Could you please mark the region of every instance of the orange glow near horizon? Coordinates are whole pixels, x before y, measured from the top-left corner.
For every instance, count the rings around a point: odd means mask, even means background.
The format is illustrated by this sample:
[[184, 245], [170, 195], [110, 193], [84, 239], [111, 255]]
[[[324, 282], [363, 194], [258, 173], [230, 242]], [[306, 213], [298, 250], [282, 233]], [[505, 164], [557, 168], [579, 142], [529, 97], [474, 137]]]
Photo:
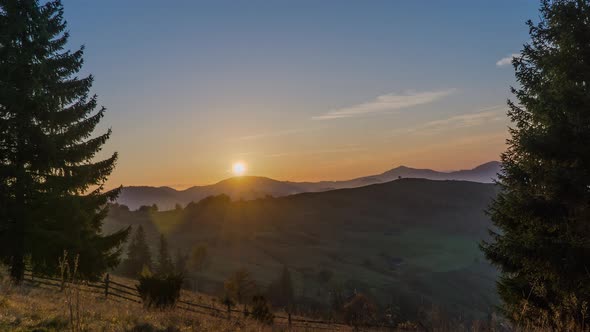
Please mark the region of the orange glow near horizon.
[[[175, 155], [153, 161], [142, 162], [140, 156], [121, 153], [121, 159], [108, 181], [106, 188], [115, 188], [119, 186], [166, 186], [181, 190], [194, 186], [213, 184], [232, 176], [249, 175], [266, 177], [281, 181], [310, 182], [329, 180], [337, 181], [378, 174], [402, 165], [415, 168], [425, 168], [441, 171], [470, 169], [489, 161], [498, 160], [500, 155], [506, 148], [505, 141], [507, 134], [502, 132], [462, 137], [448, 138], [439, 142], [417, 142], [412, 145], [411, 141], [376, 144], [370, 148], [362, 149], [355, 146], [339, 148], [326, 148], [309, 151], [303, 150], [290, 151], [286, 149], [281, 153], [267, 152], [263, 150], [249, 152], [248, 156], [256, 160], [255, 164], [247, 164], [239, 157], [247, 153], [226, 151], [205, 151], [202, 158], [188, 160], [181, 155]], [[237, 161], [227, 167], [227, 159], [233, 159]]]
[[[266, 177], [281, 181], [308, 182], [345, 180], [379, 174], [399, 166], [447, 171], [473, 168], [486, 162], [500, 159], [500, 154], [506, 150], [507, 128], [509, 122], [500, 106], [491, 111], [487, 109], [470, 113], [464, 112], [457, 115], [439, 116], [437, 120], [423, 120], [409, 124], [414, 112], [366, 119], [372, 123], [369, 131], [357, 121], [321, 123], [303, 119], [299, 128], [293, 120], [287, 124], [264, 123], [265, 119], [249, 118], [246, 111], [233, 117], [221, 116], [205, 122], [195, 120], [160, 122], [156, 127], [138, 128], [136, 132], [114, 131], [113, 139], [108, 142], [100, 158], [110, 157], [109, 152], [119, 151], [119, 161], [104, 188], [114, 188], [122, 186], [166, 186], [181, 190], [194, 186], [210, 185], [233, 176], [246, 175]], [[167, 132], [166, 140], [153, 133]]]

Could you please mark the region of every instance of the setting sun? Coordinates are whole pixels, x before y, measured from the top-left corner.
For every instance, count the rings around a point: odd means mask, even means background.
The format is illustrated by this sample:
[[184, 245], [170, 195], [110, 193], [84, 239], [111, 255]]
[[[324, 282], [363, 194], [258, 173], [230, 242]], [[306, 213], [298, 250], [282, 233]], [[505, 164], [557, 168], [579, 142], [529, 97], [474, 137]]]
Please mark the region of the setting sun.
[[240, 161], [233, 164], [232, 169], [233, 174], [236, 176], [240, 176], [245, 174], [247, 168], [245, 163]]

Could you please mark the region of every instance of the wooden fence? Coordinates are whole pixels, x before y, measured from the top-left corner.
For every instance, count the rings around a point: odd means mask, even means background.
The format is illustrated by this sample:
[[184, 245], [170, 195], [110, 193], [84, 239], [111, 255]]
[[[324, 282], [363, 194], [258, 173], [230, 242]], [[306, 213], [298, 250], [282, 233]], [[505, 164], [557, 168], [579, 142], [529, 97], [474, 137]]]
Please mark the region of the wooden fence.
[[[135, 288], [113, 280], [108, 273], [102, 281], [92, 282], [83, 281], [78, 284], [80, 291], [94, 294], [98, 296], [102, 296], [107, 299], [118, 300], [123, 300], [135, 303], [141, 304], [141, 298]], [[217, 317], [225, 317], [229, 318], [244, 314], [244, 311], [233, 308], [221, 307], [217, 307], [185, 300], [181, 298], [177, 302], [175, 308], [191, 312]], [[316, 320], [293, 317], [289, 314], [285, 315], [280, 315], [274, 314], [275, 323], [297, 327], [304, 327], [317, 330], [333, 330], [348, 329], [348, 326], [331, 321]], [[25, 270], [25, 281], [29, 282], [36, 286], [63, 290], [68, 282], [57, 278], [45, 276], [34, 275], [30, 270]]]

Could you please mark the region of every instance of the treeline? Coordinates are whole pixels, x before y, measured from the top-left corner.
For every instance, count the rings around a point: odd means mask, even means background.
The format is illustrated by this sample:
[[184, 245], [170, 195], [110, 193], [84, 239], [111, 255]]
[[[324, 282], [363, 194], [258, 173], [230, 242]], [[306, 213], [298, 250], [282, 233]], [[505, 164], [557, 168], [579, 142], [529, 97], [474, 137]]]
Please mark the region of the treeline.
[[[358, 294], [373, 304], [368, 306], [375, 309], [373, 317], [375, 321], [393, 323], [412, 321], [429, 321], [430, 311], [437, 310], [437, 316], [445, 317], [449, 320], [467, 322], [485, 317], [481, 315], [479, 310], [463, 311], [447, 306], [452, 304], [422, 293], [421, 290], [401, 289], [396, 285], [376, 287], [366, 280], [362, 280], [357, 274], [346, 274], [341, 270], [319, 265], [289, 265], [289, 257], [273, 252], [273, 245], [255, 249], [266, 258], [263, 270], [257, 270], [255, 265], [242, 265], [233, 259], [231, 264], [237, 270], [241, 267], [247, 267], [248, 276], [256, 283], [256, 295], [263, 295], [272, 307], [279, 310], [285, 310], [285, 296], [276, 294], [289, 294], [288, 287], [276, 287], [283, 274], [284, 265], [288, 266], [290, 283], [293, 290], [293, 296], [287, 296], [294, 311], [306, 316], [343, 321], [345, 317], [344, 307], [355, 308], [346, 305]], [[110, 210], [112, 220], [132, 224], [135, 230], [140, 224], [145, 231], [155, 257], [160, 243], [160, 232], [165, 228], [172, 244], [180, 247], [181, 256], [189, 256], [187, 272], [184, 287], [208, 293], [224, 299], [226, 294], [225, 283], [232, 277], [229, 273], [225, 275], [219, 272], [221, 267], [230, 263], [225, 261], [228, 252], [243, 245], [250, 248], [253, 240], [249, 235], [267, 231], [274, 232], [274, 228], [238, 226], [232, 223], [225, 226], [222, 218], [227, 215], [228, 205], [245, 205], [255, 204], [263, 208], [268, 201], [262, 199], [258, 202], [231, 203], [228, 197], [221, 195], [205, 199], [174, 210], [158, 211], [153, 205], [133, 211], [122, 205], [113, 205]], [[192, 242], [207, 247], [209, 256], [205, 269], [195, 273], [190, 267]], [[184, 227], [188, 223], [192, 234], [199, 235], [186, 238]], [[269, 270], [268, 265], [277, 264], [276, 271]], [[391, 261], [390, 256], [385, 256], [384, 260]], [[169, 252], [178, 252], [176, 247]], [[358, 265], [366, 262], [359, 260]], [[222, 256], [216, 258], [214, 253]]]
[[173, 259], [167, 239], [164, 235], [160, 235], [155, 260], [153, 257], [146, 236], [143, 226], [139, 225], [133, 234], [131, 239], [128, 244], [126, 257], [118, 268], [118, 272], [126, 276], [134, 278], [144, 274], [169, 274], [174, 273], [186, 276], [190, 276], [201, 271], [206, 265], [209, 259], [207, 246], [203, 244], [194, 247], [189, 254], [179, 248], [175, 252]]
[[[252, 315], [257, 319], [267, 322], [272, 321], [273, 312], [283, 312], [287, 314], [355, 325], [376, 325], [413, 327], [436, 326], [444, 323], [453, 326], [460, 324], [470, 325], [476, 323], [480, 326], [495, 326], [501, 323], [500, 319], [489, 317], [477, 322], [468, 317], [458, 317], [446, 311], [444, 307], [435, 305], [424, 299], [403, 299], [386, 303], [378, 302], [369, 285], [353, 280], [342, 281], [334, 271], [324, 268], [319, 269], [314, 278], [314, 283], [320, 286], [314, 290], [307, 279], [301, 280], [298, 288], [293, 277], [293, 270], [286, 265], [277, 269], [275, 277], [262, 282], [254, 277], [251, 270], [241, 267], [226, 277], [224, 282], [214, 288], [205, 289], [199, 285], [202, 280], [202, 275], [212, 263], [216, 263], [216, 258], [204, 243], [196, 245], [190, 250], [179, 248], [172, 250], [165, 236], [160, 234], [154, 246], [149, 245], [144, 227], [138, 224], [134, 230], [127, 246], [126, 257], [116, 271], [125, 276], [143, 281], [148, 279], [151, 287], [161, 287], [175, 280], [180, 280], [178, 287], [193, 291], [204, 291], [216, 297], [229, 311], [240, 310], [247, 316]], [[309, 290], [307, 295], [301, 292], [305, 287]], [[136, 211], [130, 213], [143, 213], [148, 211]], [[318, 297], [325, 299], [318, 302]], [[310, 297], [309, 291], [313, 293]]]

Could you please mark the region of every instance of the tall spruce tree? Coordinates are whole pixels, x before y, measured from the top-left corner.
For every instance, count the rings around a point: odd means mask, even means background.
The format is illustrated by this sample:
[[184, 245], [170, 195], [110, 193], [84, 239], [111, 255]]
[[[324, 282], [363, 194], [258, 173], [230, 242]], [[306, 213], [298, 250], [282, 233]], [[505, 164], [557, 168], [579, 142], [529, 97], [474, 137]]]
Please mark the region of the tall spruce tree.
[[502, 173], [498, 181], [501, 191], [488, 210], [497, 229], [491, 231], [492, 241], [481, 244], [487, 258], [501, 269], [498, 287], [505, 314], [519, 324], [563, 330], [580, 328], [589, 313], [590, 293], [590, 2], [581, 0], [542, 1], [540, 23], [529, 22], [531, 40], [513, 61], [520, 88], [511, 89], [519, 102], [509, 102], [509, 116], [513, 122], [507, 151], [502, 155]]
[[26, 259], [36, 272], [55, 273], [59, 258], [66, 249], [71, 257], [79, 255], [79, 270], [81, 277], [92, 278], [118, 263], [120, 246], [127, 236], [128, 229], [106, 236], [101, 234], [102, 221], [107, 214], [106, 203], [116, 197], [118, 191], [103, 192], [103, 185], [115, 165], [116, 153], [104, 160], [93, 162], [94, 157], [109, 137], [110, 131], [96, 137], [90, 137], [106, 110], [97, 106], [96, 96], [89, 96], [93, 76], [80, 78], [76, 76], [83, 63], [83, 48], [73, 52], [64, 49], [69, 37], [63, 17], [63, 8], [59, 0], [39, 4], [38, 0], [0, 0], [0, 258], [11, 267], [11, 276], [17, 282], [23, 279]]
[[123, 267], [124, 273], [132, 277], [136, 277], [143, 271], [144, 267], [151, 269], [152, 267], [152, 259], [146, 239], [143, 227], [139, 225], [128, 247], [128, 251], [127, 258], [124, 262]]
[[294, 292], [292, 280], [290, 272], [286, 265], [284, 266], [278, 278], [269, 285], [268, 293], [268, 297], [270, 298], [274, 305], [284, 307], [286, 307], [288, 311], [294, 303]]
[[175, 253], [174, 264], [175, 273], [183, 275], [186, 273], [187, 268], [187, 264], [189, 256], [182, 251], [181, 249], [177, 248]]
[[163, 233], [160, 237], [159, 250], [157, 272], [160, 275], [168, 275], [174, 273], [174, 266], [169, 252], [168, 243]]

